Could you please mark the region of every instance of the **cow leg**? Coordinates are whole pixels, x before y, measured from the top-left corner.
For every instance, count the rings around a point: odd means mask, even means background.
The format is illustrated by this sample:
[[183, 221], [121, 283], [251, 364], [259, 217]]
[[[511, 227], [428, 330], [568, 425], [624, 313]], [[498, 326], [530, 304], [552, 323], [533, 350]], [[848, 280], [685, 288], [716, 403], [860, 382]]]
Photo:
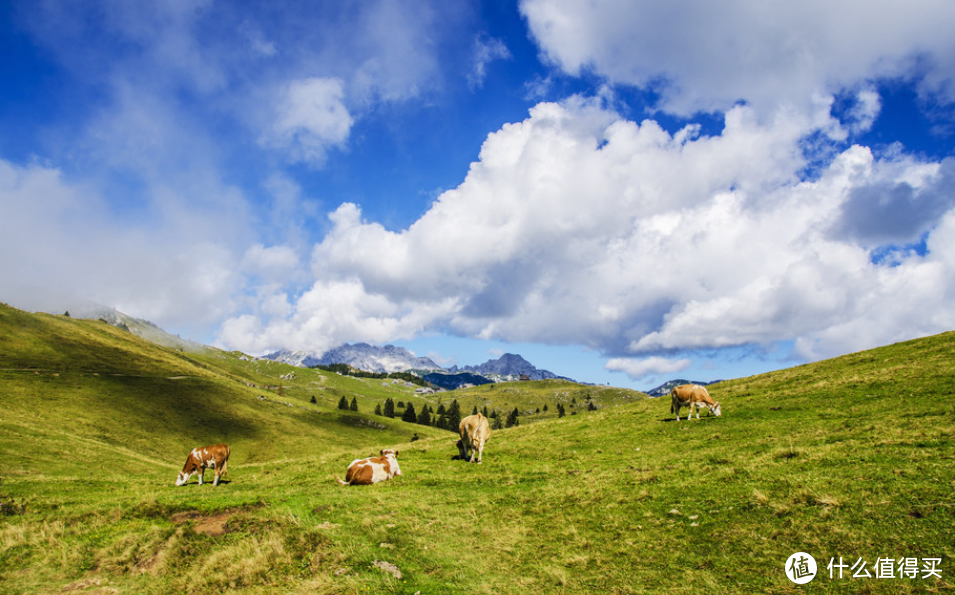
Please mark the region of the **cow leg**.
[[483, 444], [480, 444], [477, 451], [478, 458], [477, 463], [479, 464], [483, 463], [482, 462]]
[[220, 469], [217, 465], [213, 465], [214, 476], [213, 485], [216, 486], [218, 485], [220, 477]]
[[676, 405], [674, 407], [676, 415], [676, 421], [680, 422], [680, 417], [679, 415], [681, 407]]
[[200, 467], [199, 471], [198, 472], [198, 485], [201, 486], [203, 482], [204, 476], [205, 467]]

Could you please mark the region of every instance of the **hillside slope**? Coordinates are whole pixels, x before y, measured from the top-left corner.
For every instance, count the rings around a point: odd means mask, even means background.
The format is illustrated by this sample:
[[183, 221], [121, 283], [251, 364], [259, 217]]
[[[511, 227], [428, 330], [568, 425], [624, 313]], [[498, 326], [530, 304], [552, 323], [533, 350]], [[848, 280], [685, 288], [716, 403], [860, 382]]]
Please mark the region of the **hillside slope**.
[[[167, 467], [126, 464], [119, 473], [91, 475], [65, 463], [23, 473], [11, 468], [9, 456], [31, 456], [47, 436], [39, 425], [20, 427], [19, 454], [3, 444], [0, 502], [9, 513], [0, 524], [0, 591], [7, 593], [99, 592], [132, 593], [522, 593], [749, 593], [840, 592], [899, 593], [950, 592], [955, 586], [955, 548], [951, 539], [955, 445], [955, 335], [950, 333], [783, 371], [714, 385], [710, 393], [723, 404], [723, 417], [675, 422], [665, 399], [621, 398], [617, 406], [494, 432], [485, 450], [483, 466], [454, 461], [453, 434], [436, 432], [412, 443], [389, 443], [400, 451], [401, 477], [372, 487], [343, 487], [334, 482], [354, 453], [377, 450], [379, 433], [356, 432], [354, 447], [303, 448], [299, 454], [238, 466], [225, 485], [172, 487]], [[877, 558], [939, 560], [940, 577], [874, 579]], [[796, 587], [784, 575], [785, 560], [794, 552], [810, 552], [820, 566], [812, 583]], [[352, 378], [297, 376], [286, 393], [298, 403], [310, 389], [345, 390]], [[253, 382], [276, 377], [271, 365], [221, 354], [233, 374], [249, 374]], [[828, 577], [829, 558], [866, 562], [872, 578]], [[86, 443], [109, 444], [79, 427], [61, 457], [95, 459], [82, 451]], [[361, 408], [397, 388], [367, 381], [358, 397]], [[270, 448], [265, 433], [247, 442]], [[155, 457], [144, 443], [128, 451]], [[475, 388], [471, 398], [501, 398]], [[557, 394], [561, 387], [547, 385], [541, 395]], [[49, 387], [63, 380], [39, 375]]]
[[27, 313], [0, 305], [0, 406], [5, 414], [0, 419], [0, 474], [75, 472], [92, 467], [90, 473], [127, 472], [126, 465], [104, 465], [105, 460], [117, 462], [126, 456], [160, 467], [179, 467], [191, 447], [218, 442], [231, 443], [235, 460], [252, 463], [283, 459], [329, 449], [349, 449], [358, 444], [405, 442], [415, 432], [434, 436], [445, 432], [370, 415], [369, 401], [356, 413], [337, 410], [339, 397], [356, 398], [366, 385], [356, 379], [331, 380], [314, 371], [300, 381], [286, 380], [295, 368], [274, 364], [257, 369], [256, 362], [208, 349], [204, 354], [186, 353], [161, 347], [103, 322]]

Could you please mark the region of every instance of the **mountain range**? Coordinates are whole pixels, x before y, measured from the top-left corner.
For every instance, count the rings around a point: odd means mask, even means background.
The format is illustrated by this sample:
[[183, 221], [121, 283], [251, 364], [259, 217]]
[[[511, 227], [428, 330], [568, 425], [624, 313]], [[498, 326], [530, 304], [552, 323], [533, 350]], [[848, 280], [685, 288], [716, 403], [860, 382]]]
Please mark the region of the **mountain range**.
[[363, 371], [381, 373], [404, 372], [410, 370], [435, 371], [443, 369], [430, 358], [416, 356], [404, 348], [392, 345], [387, 345], [380, 347], [362, 343], [349, 344], [345, 343], [322, 354], [306, 351], [295, 351], [283, 350], [265, 355], [266, 359], [277, 361], [300, 367], [314, 367], [319, 365], [346, 364]]
[[508, 353], [479, 365], [459, 367], [455, 365], [445, 369], [427, 357], [417, 357], [405, 348], [392, 345], [376, 346], [365, 343], [350, 344], [346, 343], [319, 355], [311, 352], [285, 350], [267, 354], [265, 358], [301, 367], [313, 367], [319, 365], [346, 364], [363, 371], [385, 373], [413, 371], [420, 372], [431, 382], [440, 386], [458, 386], [465, 383], [472, 384], [517, 380], [523, 377], [532, 380], [557, 379], [571, 380], [535, 366], [519, 355]]

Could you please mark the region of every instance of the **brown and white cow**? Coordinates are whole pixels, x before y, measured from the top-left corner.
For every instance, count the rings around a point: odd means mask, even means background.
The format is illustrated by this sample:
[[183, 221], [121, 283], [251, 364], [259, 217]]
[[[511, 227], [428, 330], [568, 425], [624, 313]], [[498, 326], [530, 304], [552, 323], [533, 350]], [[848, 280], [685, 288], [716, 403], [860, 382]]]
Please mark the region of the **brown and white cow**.
[[677, 421], [679, 421], [679, 413], [681, 408], [685, 406], [689, 408], [687, 419], [691, 418], [693, 412], [693, 408], [696, 407], [698, 420], [700, 417], [700, 409], [706, 407], [712, 415], [721, 416], [721, 406], [719, 402], [715, 402], [710, 396], [707, 390], [703, 386], [692, 384], [685, 384], [673, 388], [671, 392], [671, 413], [675, 413]]
[[491, 434], [490, 426], [487, 419], [480, 413], [465, 417], [459, 424], [459, 431], [461, 438], [456, 444], [459, 450], [460, 459], [468, 459], [470, 456], [469, 462], [475, 462], [475, 454], [477, 457], [477, 464], [482, 463], [482, 455], [484, 446]]
[[220, 480], [227, 472], [227, 465], [231, 449], [225, 444], [218, 444], [194, 449], [188, 456], [185, 464], [176, 481], [175, 486], [183, 486], [194, 474], [198, 474], [199, 486], [203, 483], [204, 472], [206, 468], [212, 468], [214, 472], [214, 478], [213, 485], [218, 485]]
[[397, 459], [398, 451], [386, 449], [380, 451], [380, 456], [353, 460], [346, 471], [346, 477], [344, 481], [336, 476], [335, 479], [342, 485], [369, 485], [381, 482], [402, 475]]

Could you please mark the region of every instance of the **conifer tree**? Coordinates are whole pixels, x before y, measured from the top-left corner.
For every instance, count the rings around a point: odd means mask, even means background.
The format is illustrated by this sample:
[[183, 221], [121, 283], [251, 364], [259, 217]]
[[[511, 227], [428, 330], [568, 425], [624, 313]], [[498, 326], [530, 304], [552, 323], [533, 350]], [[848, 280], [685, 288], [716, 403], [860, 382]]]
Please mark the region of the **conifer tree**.
[[384, 409], [383, 413], [385, 417], [394, 418], [395, 416], [395, 404], [392, 398], [387, 398], [386, 403], [385, 401]]
[[461, 417], [460, 406], [455, 398], [450, 406], [447, 415], [448, 430], [457, 431], [461, 421]]
[[519, 425], [519, 419], [518, 421], [519, 412], [517, 406], [508, 416], [505, 427], [514, 427]]
[[402, 416], [402, 420], [406, 422], [415, 423], [417, 422], [417, 416], [413, 404], [408, 403], [405, 410], [404, 414]]
[[338, 409], [343, 410], [348, 410], [349, 405], [346, 397], [342, 396], [338, 404]]
[[358, 410], [357, 398], [353, 396], [353, 398], [350, 405], [350, 410], [353, 411], [357, 412]]
[[429, 409], [427, 405], [424, 405], [421, 411], [418, 415], [416, 420], [418, 424], [423, 425], [431, 425], [431, 418]]
[[375, 415], [380, 416], [382, 416], [383, 415], [382, 410], [380, 402], [379, 404], [376, 404], [375, 413]]

